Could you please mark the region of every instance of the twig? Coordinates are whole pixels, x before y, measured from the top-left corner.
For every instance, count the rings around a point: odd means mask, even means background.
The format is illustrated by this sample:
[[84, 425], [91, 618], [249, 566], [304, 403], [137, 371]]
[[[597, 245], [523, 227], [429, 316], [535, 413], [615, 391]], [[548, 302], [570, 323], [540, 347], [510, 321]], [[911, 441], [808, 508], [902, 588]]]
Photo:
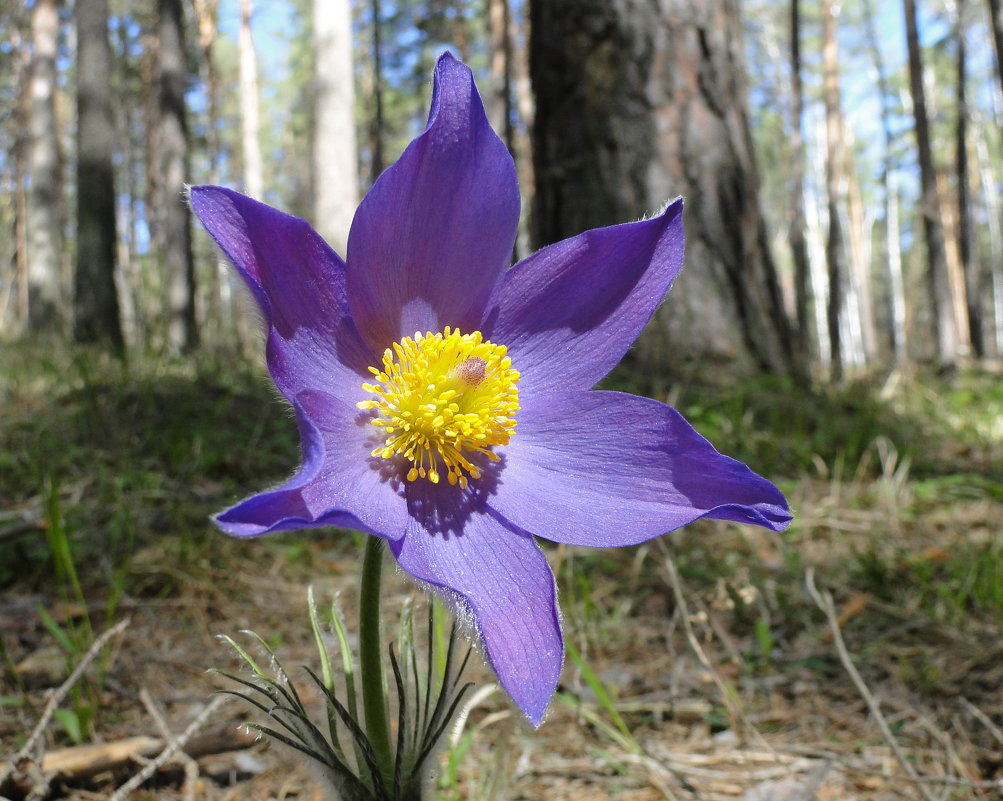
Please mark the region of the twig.
[[170, 739], [162, 752], [122, 785], [109, 797], [107, 801], [123, 801], [134, 790], [153, 775], [160, 768], [174, 757], [213, 714], [229, 700], [226, 696], [216, 696], [212, 700], [178, 737]]
[[961, 696], [960, 700], [962, 704], [978, 721], [984, 725], [987, 729], [1000, 744], [1003, 744], [1003, 730], [996, 726], [988, 716], [966, 698]]
[[823, 596], [816, 587], [814, 579], [814, 572], [810, 567], [806, 572], [806, 585], [809, 593], [816, 604], [826, 614], [833, 640], [841, 661], [856, 688], [867, 704], [869, 710], [875, 719], [884, 738], [907, 776], [917, 787], [927, 801], [936, 801], [935, 797], [930, 791], [927, 785], [923, 783], [896, 739], [880, 709], [880, 704], [868, 688], [855, 666], [843, 639], [837, 615], [831, 595], [827, 591]]
[[16, 765], [27, 757], [32, 757], [33, 761], [40, 764], [42, 753], [33, 753], [41, 739], [48, 724], [59, 705], [89, 665], [110, 639], [124, 630], [129, 624], [129, 619], [124, 619], [97, 637], [88, 650], [63, 684], [52, 693], [35, 728], [24, 745], [13, 758], [12, 764]]
[[[185, 776], [184, 785], [184, 793], [185, 801], [195, 801], [195, 789], [199, 774], [199, 769], [197, 761], [181, 749], [172, 758], [182, 764]], [[161, 735], [168, 744], [173, 740], [173, 735], [161, 709], [145, 687], [140, 690], [139, 696], [144, 706], [154, 721]]]

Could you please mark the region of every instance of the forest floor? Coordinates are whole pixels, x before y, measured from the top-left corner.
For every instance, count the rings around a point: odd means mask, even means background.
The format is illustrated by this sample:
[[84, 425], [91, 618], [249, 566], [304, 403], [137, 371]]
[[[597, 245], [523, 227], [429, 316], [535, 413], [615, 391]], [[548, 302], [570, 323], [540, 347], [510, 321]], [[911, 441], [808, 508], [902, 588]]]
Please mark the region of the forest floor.
[[[582, 658], [568, 660], [559, 692], [542, 726], [534, 732], [500, 691], [483, 695], [470, 711], [464, 736], [442, 750], [433, 796], [450, 801], [733, 799], [752, 801], [1003, 798], [1003, 381], [999, 374], [964, 369], [941, 377], [912, 374], [807, 394], [777, 380], [687, 380], [654, 387], [634, 380], [627, 366], [608, 385], [654, 394], [676, 405], [717, 447], [779, 483], [798, 515], [783, 535], [706, 520], [640, 547], [602, 551], [544, 545], [559, 581], [567, 640]], [[189, 725], [204, 755], [174, 758], [130, 797], [203, 801], [323, 798], [313, 775], [286, 749], [248, 739], [238, 723], [255, 719], [247, 705], [230, 698], [200, 722], [213, 690], [228, 687], [210, 668], [239, 671], [237, 658], [220, 636], [261, 633], [298, 682], [301, 666], [319, 667], [306, 609], [308, 585], [322, 606], [338, 596], [350, 623], [359, 562], [356, 537], [332, 529], [254, 540], [227, 539], [207, 522], [210, 513], [291, 473], [298, 458], [295, 424], [260, 371], [234, 360], [139, 361], [123, 365], [84, 353], [10, 348], [0, 378], [0, 764], [36, 734], [33, 755], [65, 758], [63, 773], [43, 776], [25, 762], [18, 777], [0, 781], [0, 796], [104, 800]], [[390, 616], [419, 591], [388, 569], [385, 590]], [[101, 633], [122, 623], [80, 678], [66, 681]], [[489, 686], [491, 673], [475, 658], [466, 678]], [[133, 745], [142, 756], [115, 763], [111, 751]], [[46, 704], [60, 685], [67, 693], [51, 712]]]

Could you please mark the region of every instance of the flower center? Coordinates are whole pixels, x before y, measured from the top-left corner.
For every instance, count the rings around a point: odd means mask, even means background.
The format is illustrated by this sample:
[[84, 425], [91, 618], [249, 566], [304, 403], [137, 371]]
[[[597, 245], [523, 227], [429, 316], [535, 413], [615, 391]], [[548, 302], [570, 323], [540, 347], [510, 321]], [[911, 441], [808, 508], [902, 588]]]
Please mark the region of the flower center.
[[478, 479], [482, 473], [464, 454], [482, 453], [493, 461], [499, 460], [490, 447], [506, 444], [515, 432], [519, 373], [513, 369], [505, 346], [484, 341], [481, 333], [463, 334], [447, 326], [443, 333], [415, 333], [414, 337], [405, 337], [383, 353], [382, 369], [368, 368], [379, 383], [364, 383], [362, 389], [378, 397], [357, 403], [357, 408], [378, 411], [371, 424], [382, 428], [387, 437], [382, 445], [371, 452], [373, 456], [390, 459], [400, 455], [411, 462], [406, 479], [414, 482], [419, 476], [438, 484], [441, 468], [445, 467], [448, 484], [467, 487], [468, 477]]

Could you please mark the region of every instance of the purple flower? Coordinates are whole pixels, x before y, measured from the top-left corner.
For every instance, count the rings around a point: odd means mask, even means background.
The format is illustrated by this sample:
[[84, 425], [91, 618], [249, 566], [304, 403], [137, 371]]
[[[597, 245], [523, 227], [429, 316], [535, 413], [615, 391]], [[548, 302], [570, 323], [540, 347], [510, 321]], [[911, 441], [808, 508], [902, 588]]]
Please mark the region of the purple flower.
[[402, 569], [455, 600], [475, 621], [489, 660], [506, 691], [537, 726], [559, 681], [564, 644], [553, 574], [534, 537], [577, 545], [607, 547], [637, 544], [705, 516], [783, 530], [792, 518], [785, 499], [774, 485], [716, 450], [673, 409], [651, 399], [591, 389], [619, 361], [661, 302], [682, 265], [684, 245], [681, 199], [652, 219], [590, 231], [546, 248], [508, 269], [521, 205], [513, 161], [488, 123], [469, 69], [447, 54], [437, 61], [428, 126], [374, 185], [355, 214], [344, 262], [306, 223], [222, 187], [192, 187], [191, 207], [255, 294], [267, 325], [267, 363], [278, 387], [294, 408], [302, 440], [303, 462], [295, 476], [278, 488], [252, 496], [215, 518], [222, 530], [241, 537], [324, 525], [357, 529], [385, 539]]

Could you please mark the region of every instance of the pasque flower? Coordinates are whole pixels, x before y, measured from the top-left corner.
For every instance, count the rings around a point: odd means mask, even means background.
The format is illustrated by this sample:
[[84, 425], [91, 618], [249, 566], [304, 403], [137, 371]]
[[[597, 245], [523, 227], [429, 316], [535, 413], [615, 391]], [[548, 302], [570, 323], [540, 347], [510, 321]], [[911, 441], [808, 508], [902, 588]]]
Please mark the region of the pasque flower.
[[240, 536], [321, 526], [350, 527], [384, 539], [403, 570], [451, 598], [474, 622], [491, 665], [509, 694], [533, 723], [538, 725], [557, 684], [563, 660], [563, 644], [554, 577], [534, 538], [605, 548], [640, 543], [704, 516], [783, 530], [792, 518], [784, 497], [773, 484], [719, 452], [670, 407], [650, 399], [592, 388], [624, 355], [669, 289], [683, 262], [682, 200], [647, 220], [592, 230], [540, 250], [509, 269], [521, 205], [514, 167], [506, 148], [489, 126], [469, 69], [446, 53], [437, 62], [428, 126], [377, 180], [356, 211], [344, 261], [305, 223], [225, 188], [192, 187], [190, 205], [243, 278], [262, 309], [267, 330], [267, 360], [274, 381], [295, 411], [302, 442], [302, 466], [286, 484], [246, 499], [215, 518], [222, 530]]

